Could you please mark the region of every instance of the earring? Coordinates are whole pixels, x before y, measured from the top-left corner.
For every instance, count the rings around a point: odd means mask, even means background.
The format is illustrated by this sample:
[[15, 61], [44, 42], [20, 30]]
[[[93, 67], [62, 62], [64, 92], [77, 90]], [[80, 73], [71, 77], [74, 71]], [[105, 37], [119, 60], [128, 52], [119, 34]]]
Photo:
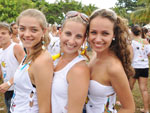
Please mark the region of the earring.
[[42, 49], [45, 50], [46, 49], [44, 45], [45, 43], [45, 41], [42, 41]]
[[114, 41], [115, 41], [115, 38], [111, 39]]

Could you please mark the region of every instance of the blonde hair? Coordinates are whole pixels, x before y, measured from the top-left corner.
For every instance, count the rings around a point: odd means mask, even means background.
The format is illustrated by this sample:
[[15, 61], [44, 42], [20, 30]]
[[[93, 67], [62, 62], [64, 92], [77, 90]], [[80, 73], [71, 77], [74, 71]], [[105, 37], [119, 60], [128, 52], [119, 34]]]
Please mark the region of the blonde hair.
[[61, 26], [62, 31], [68, 21], [72, 21], [82, 23], [86, 28], [85, 37], [87, 35], [87, 31], [88, 25], [80, 16], [77, 16], [69, 18], [63, 20], [62, 27]]
[[[47, 23], [45, 15], [40, 11], [36, 9], [29, 9], [25, 10], [22, 12], [21, 13], [18, 17], [16, 22], [19, 27], [19, 21], [21, 18], [26, 16], [35, 18], [39, 21], [40, 25], [43, 30], [47, 28]], [[27, 57], [26, 62], [28, 62], [32, 60], [33, 61], [40, 55], [43, 50], [42, 47], [43, 45], [46, 47], [47, 47], [50, 41], [50, 39], [47, 31], [46, 31], [43, 37], [42, 37], [40, 42], [36, 44], [33, 48], [34, 51]], [[43, 43], [42, 45], [42, 41], [44, 41], [44, 44]]]

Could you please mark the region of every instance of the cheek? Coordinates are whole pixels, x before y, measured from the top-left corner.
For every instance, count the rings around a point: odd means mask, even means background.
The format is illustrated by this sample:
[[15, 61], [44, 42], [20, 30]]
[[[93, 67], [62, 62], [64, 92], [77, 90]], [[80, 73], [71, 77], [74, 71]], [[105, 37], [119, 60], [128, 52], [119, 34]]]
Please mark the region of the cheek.
[[23, 33], [20, 32], [18, 33], [20, 38], [24, 37], [23, 36]]

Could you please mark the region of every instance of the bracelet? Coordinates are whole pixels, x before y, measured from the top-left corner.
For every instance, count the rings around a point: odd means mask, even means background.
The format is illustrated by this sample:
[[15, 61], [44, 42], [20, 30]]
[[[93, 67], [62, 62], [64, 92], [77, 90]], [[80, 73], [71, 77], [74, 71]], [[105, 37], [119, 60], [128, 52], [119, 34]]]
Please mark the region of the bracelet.
[[12, 86], [11, 85], [10, 81], [7, 81], [8, 86]]

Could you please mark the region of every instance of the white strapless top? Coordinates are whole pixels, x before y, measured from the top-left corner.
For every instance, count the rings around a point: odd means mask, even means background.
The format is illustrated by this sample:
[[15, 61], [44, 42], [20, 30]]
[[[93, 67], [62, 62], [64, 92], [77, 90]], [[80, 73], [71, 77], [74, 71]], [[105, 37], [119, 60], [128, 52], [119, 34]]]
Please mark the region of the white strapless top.
[[90, 80], [90, 83], [88, 95], [89, 100], [86, 106], [87, 113], [103, 113], [105, 111], [110, 111], [107, 113], [117, 113], [117, 112], [114, 108], [116, 100], [116, 94], [112, 86], [109, 86], [103, 85], [98, 82], [94, 80]]

